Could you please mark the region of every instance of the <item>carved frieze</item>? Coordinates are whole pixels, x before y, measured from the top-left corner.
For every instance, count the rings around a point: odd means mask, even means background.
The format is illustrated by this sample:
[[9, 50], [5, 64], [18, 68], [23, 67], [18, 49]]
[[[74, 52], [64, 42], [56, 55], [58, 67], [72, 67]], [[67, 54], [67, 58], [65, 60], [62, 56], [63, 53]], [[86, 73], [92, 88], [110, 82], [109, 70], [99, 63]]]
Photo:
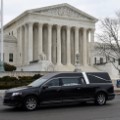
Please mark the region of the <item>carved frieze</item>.
[[74, 10], [68, 7], [64, 6], [62, 7], [53, 8], [49, 9], [40, 11], [38, 12], [45, 15], [57, 16], [64, 17], [74, 18], [86, 20], [90, 19], [84, 16], [78, 12], [77, 12]]

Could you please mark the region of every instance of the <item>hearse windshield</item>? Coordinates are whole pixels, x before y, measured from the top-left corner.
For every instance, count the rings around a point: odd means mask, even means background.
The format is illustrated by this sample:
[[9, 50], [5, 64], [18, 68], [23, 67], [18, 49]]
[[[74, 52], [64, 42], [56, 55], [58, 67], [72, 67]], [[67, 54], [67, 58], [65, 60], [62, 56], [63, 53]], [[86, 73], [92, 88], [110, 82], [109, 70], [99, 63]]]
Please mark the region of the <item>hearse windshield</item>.
[[42, 77], [34, 81], [30, 84], [27, 86], [37, 87], [44, 83], [47, 79], [46, 79]]

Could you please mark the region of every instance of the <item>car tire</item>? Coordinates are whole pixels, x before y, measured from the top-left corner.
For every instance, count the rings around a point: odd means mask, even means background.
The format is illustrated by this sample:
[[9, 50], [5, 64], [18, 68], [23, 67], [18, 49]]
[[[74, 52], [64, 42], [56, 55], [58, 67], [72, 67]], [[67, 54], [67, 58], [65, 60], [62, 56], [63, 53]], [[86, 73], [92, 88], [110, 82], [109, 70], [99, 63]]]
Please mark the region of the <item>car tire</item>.
[[32, 96], [29, 96], [25, 98], [24, 103], [24, 108], [29, 111], [32, 111], [36, 109], [38, 105], [38, 101], [36, 97]]
[[105, 93], [100, 92], [100, 93], [97, 94], [95, 100], [95, 102], [96, 104], [101, 106], [106, 104], [106, 97]]

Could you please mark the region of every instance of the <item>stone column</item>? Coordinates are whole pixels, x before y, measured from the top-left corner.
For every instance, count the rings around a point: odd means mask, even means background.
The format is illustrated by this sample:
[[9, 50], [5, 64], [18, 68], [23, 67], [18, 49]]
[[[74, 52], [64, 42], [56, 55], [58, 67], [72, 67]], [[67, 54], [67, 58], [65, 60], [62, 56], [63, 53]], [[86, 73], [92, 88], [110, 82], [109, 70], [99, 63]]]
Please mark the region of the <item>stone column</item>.
[[38, 32], [38, 55], [42, 54], [43, 52], [43, 32], [42, 34], [43, 30], [43, 24], [41, 23], [39, 23]]
[[90, 41], [93, 42], [94, 42], [94, 31], [96, 30], [92, 29], [90, 31]]
[[70, 65], [71, 63], [71, 51], [70, 46], [71, 48], [70, 39], [70, 29], [71, 29], [69, 25], [67, 28], [67, 65]]
[[86, 44], [88, 44], [87, 39], [87, 29], [85, 28], [83, 28], [83, 65], [86, 66], [87, 64], [88, 59], [87, 61], [88, 57], [87, 59], [87, 51], [88, 53], [87, 49], [88, 45]]
[[49, 24], [48, 27], [48, 59], [51, 63], [51, 53], [52, 41], [52, 25]]
[[61, 26], [59, 24], [57, 27], [57, 64], [60, 65], [61, 63]]
[[89, 56], [89, 64], [92, 65], [93, 64], [92, 61], [93, 57], [92, 59], [92, 52], [94, 52], [94, 33], [95, 29], [91, 29], [90, 32], [90, 40], [89, 47], [90, 45], [89, 49], [90, 48], [89, 52], [90, 50], [89, 54], [88, 58]]
[[24, 45], [25, 49], [24, 47], [25, 52], [24, 50], [25, 53], [24, 56], [24, 64], [27, 65], [28, 63], [28, 31], [27, 27], [28, 29], [27, 24], [24, 25], [25, 31], [25, 40]]
[[75, 27], [75, 53], [76, 55], [79, 51], [79, 28]]
[[19, 36], [20, 30], [20, 28], [17, 28], [17, 53], [16, 51], [17, 59], [16, 61], [18, 67], [19, 65], [19, 59], [20, 57], [19, 46], [20, 34]]
[[33, 23], [29, 23], [28, 32], [29, 32], [28, 35], [29, 33], [29, 38], [28, 42], [29, 48], [28, 46], [29, 53], [28, 51], [29, 62], [33, 61]]
[[19, 41], [20, 49], [19, 48], [20, 52], [19, 50], [20, 58], [20, 67], [23, 63], [23, 58], [22, 45], [22, 41], [23, 43], [22, 38], [23, 38], [22, 33], [22, 25], [20, 28], [20, 37]]
[[17, 57], [18, 58], [17, 61], [17, 65], [20, 66], [22, 65], [22, 29], [21, 25], [18, 29], [18, 33], [17, 37], [18, 39], [17, 46], [18, 50]]

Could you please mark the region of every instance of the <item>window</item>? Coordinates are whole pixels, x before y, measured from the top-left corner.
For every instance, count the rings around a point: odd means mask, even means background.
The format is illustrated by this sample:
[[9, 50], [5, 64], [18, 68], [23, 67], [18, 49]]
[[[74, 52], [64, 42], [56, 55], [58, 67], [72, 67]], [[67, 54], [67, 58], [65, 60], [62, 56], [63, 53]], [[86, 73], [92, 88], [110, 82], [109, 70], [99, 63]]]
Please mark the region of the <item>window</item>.
[[84, 80], [79, 78], [75, 77], [77, 78], [62, 78], [62, 82], [63, 86], [70, 86], [79, 85], [83, 83], [82, 81]]
[[95, 56], [94, 61], [95, 59], [95, 65], [97, 62], [97, 60]]
[[100, 58], [100, 64], [103, 64], [103, 58]]
[[9, 62], [13, 62], [13, 53], [10, 53], [9, 56]]
[[46, 84], [48, 87], [53, 86], [59, 86], [59, 79], [54, 79], [50, 81]]
[[87, 73], [87, 77], [88, 77], [90, 83], [111, 83], [110, 77], [109, 77], [108, 73], [101, 73], [97, 72], [99, 73]]

